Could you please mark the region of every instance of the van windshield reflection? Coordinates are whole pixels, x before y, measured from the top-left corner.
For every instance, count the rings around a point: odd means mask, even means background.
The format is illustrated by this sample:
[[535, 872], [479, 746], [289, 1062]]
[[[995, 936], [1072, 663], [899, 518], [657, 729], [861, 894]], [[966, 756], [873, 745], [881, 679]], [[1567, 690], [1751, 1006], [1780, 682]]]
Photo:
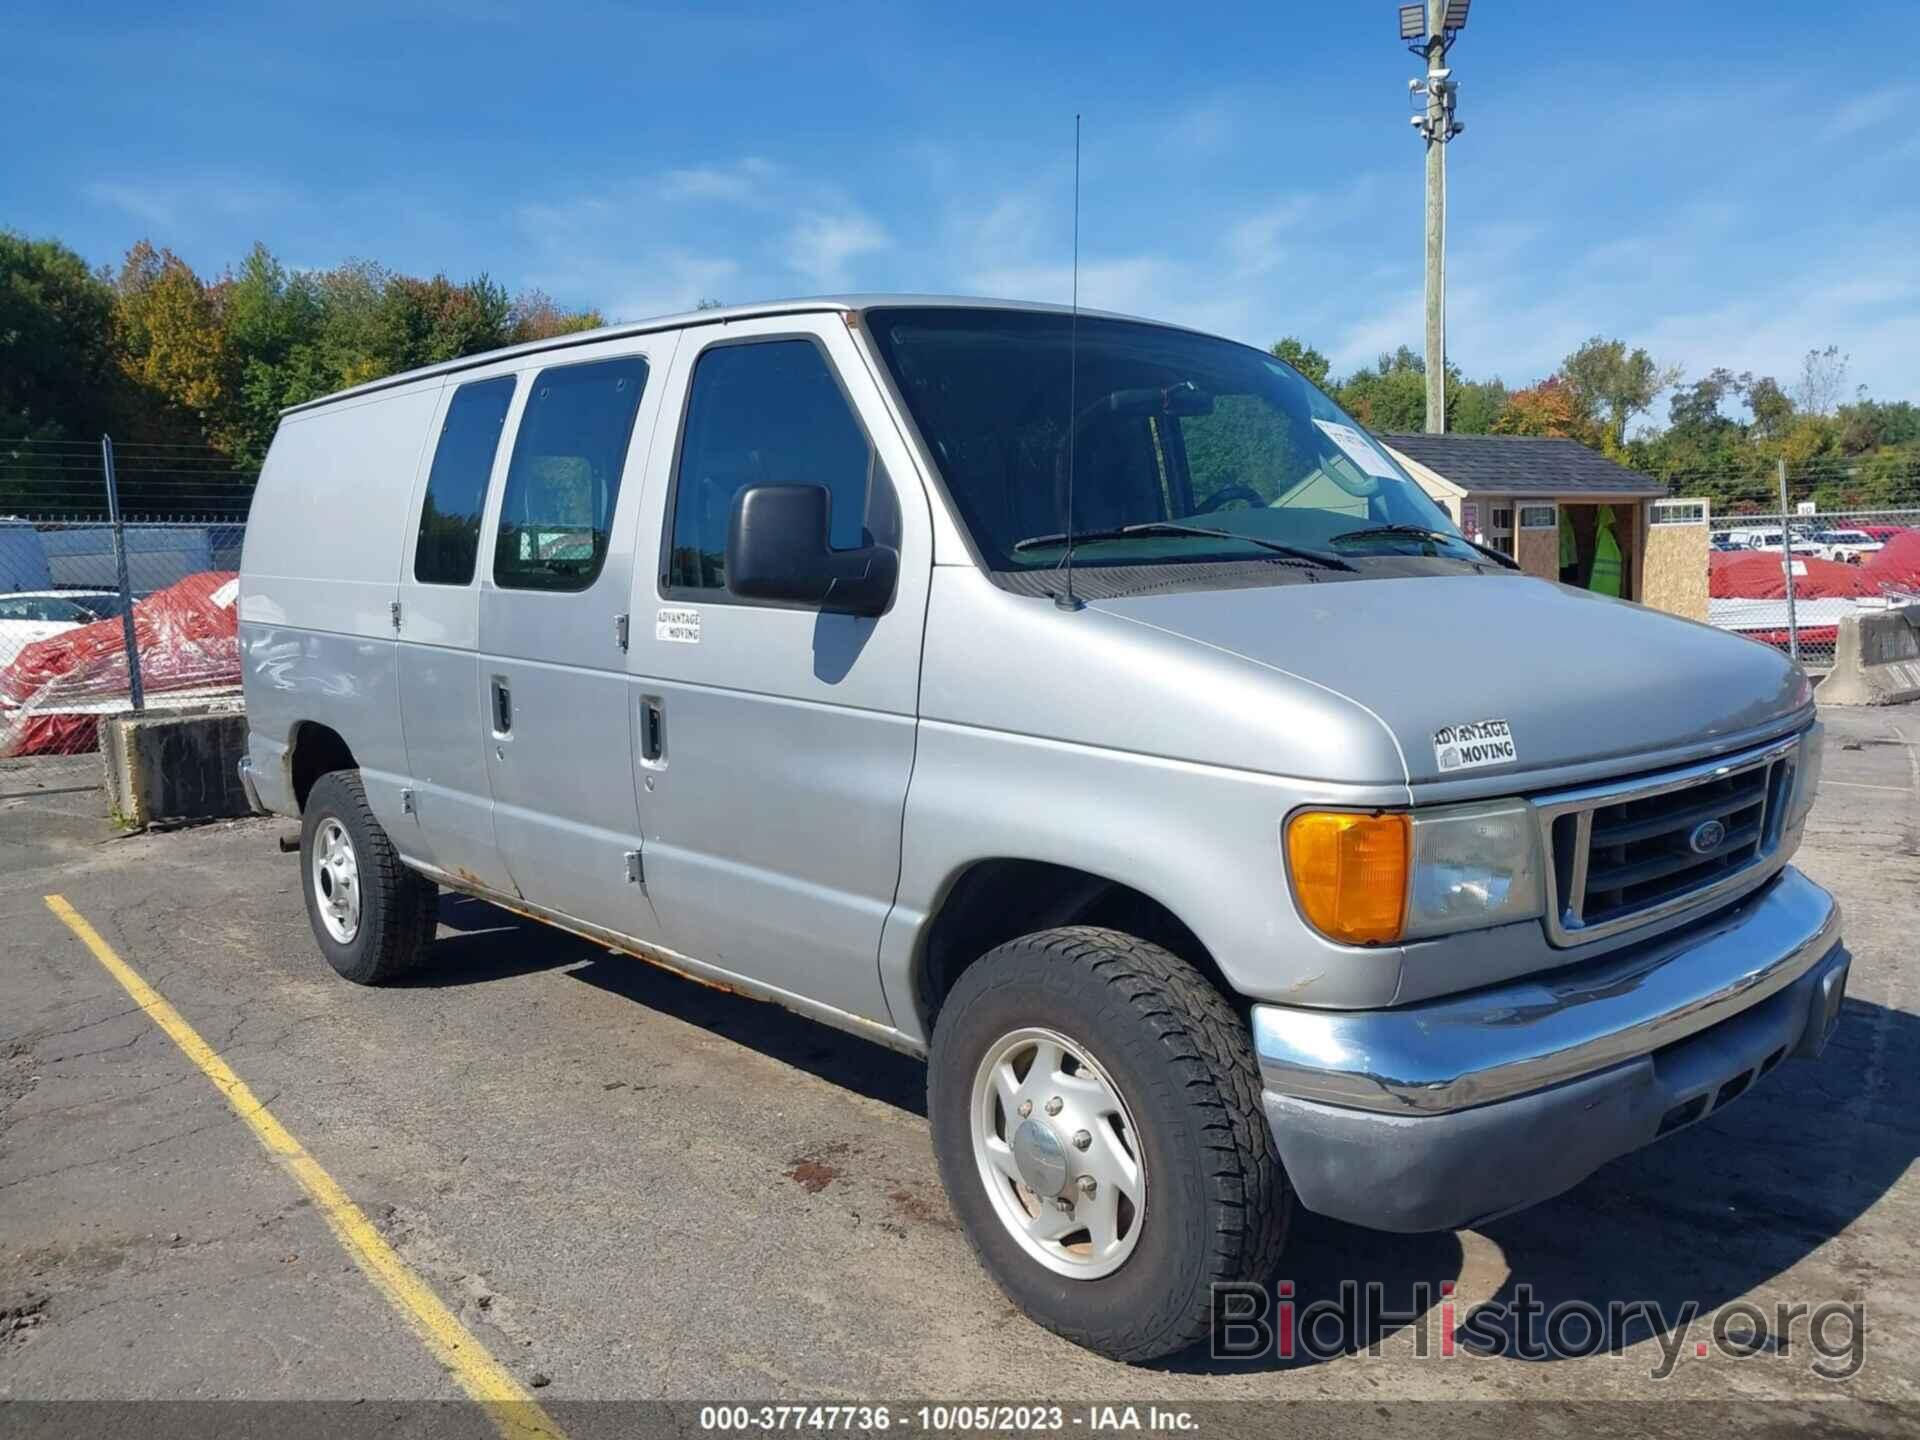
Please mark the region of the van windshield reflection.
[[[996, 572], [1047, 570], [1060, 564], [1071, 532], [1076, 566], [1245, 562], [1264, 549], [1345, 571], [1377, 555], [1415, 552], [1481, 564], [1484, 559], [1380, 444], [1291, 367], [1251, 347], [1169, 327], [1101, 318], [1073, 318], [1065, 312], [950, 307], [877, 309], [866, 316], [875, 341], [984, 562]], [[1415, 545], [1387, 530], [1380, 542], [1333, 549], [1339, 536], [1400, 526], [1434, 538]]]

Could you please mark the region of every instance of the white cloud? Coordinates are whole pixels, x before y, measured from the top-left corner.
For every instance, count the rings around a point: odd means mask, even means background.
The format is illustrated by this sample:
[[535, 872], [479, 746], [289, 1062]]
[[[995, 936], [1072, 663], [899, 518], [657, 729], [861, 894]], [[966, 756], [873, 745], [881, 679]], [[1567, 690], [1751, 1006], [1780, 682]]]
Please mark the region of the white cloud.
[[93, 203], [123, 212], [164, 232], [191, 232], [206, 218], [248, 219], [281, 212], [301, 202], [300, 193], [279, 181], [240, 176], [189, 176], [138, 181], [100, 180], [83, 185], [82, 194]]
[[112, 182], [93, 182], [84, 187], [84, 194], [94, 203], [118, 209], [155, 226], [170, 228], [175, 224], [177, 213], [172, 198], [149, 187]]
[[820, 293], [842, 290], [849, 288], [850, 262], [863, 255], [886, 249], [892, 240], [880, 226], [859, 210], [847, 210], [836, 213], [815, 212], [803, 215], [786, 241], [787, 263]]
[[1907, 84], [1883, 86], [1850, 99], [1834, 111], [1821, 133], [1829, 140], [1851, 136], [1901, 117], [1910, 117], [1920, 96], [1920, 87]]
[[762, 202], [766, 188], [776, 173], [771, 163], [757, 157], [746, 157], [727, 167], [700, 167], [669, 169], [659, 178], [658, 187], [661, 198], [671, 201], [711, 201], [750, 204]]
[[1237, 272], [1244, 277], [1264, 274], [1277, 266], [1286, 254], [1279, 244], [1282, 235], [1299, 224], [1313, 209], [1312, 201], [1301, 197], [1294, 197], [1264, 208], [1232, 225], [1227, 232], [1227, 244]]

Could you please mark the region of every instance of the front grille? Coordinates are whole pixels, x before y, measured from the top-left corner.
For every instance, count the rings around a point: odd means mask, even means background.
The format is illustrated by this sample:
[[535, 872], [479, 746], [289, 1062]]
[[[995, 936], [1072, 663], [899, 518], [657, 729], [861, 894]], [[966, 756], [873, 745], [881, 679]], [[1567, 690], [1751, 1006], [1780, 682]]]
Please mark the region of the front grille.
[[1777, 847], [1796, 741], [1673, 774], [1535, 801], [1547, 833], [1557, 912], [1550, 924], [1556, 944], [1577, 944], [1709, 900], [1770, 856]]

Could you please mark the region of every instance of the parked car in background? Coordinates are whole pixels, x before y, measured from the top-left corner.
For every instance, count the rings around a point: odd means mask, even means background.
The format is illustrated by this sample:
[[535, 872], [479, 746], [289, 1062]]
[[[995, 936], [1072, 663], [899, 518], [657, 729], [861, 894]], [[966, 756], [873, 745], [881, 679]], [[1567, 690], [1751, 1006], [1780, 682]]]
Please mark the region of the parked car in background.
[[[301, 822], [301, 894], [324, 961], [351, 982], [394, 982], [430, 961], [440, 886], [491, 900], [638, 957], [928, 1059], [931, 1143], [955, 1212], [989, 1274], [1035, 1320], [1109, 1357], [1150, 1361], [1207, 1336], [1218, 1283], [1265, 1283], [1279, 1266], [1292, 1206], [1395, 1232], [1465, 1227], [1560, 1193], [1615, 1157], [1716, 1114], [1790, 1057], [1818, 1055], [1839, 1016], [1849, 961], [1834, 900], [1790, 864], [1817, 788], [1823, 735], [1807, 675], [1774, 650], [1632, 604], [1597, 604], [1466, 538], [1386, 451], [1301, 374], [1263, 351], [1182, 329], [1049, 307], [919, 299], [810, 300], [711, 311], [561, 337], [385, 379], [284, 414], [255, 492], [238, 588], [251, 798]], [[1724, 1202], [1724, 1181], [1703, 1172], [1686, 1207]], [[1498, 632], [1524, 667], [1461, 640]], [[771, 1098], [741, 1078], [738, 1102], [764, 1117]]]
[[1884, 549], [1884, 542], [1859, 529], [1817, 531], [1810, 537], [1822, 558], [1858, 565], [1866, 556]]
[[1857, 528], [1862, 532], [1883, 545], [1900, 535], [1911, 533], [1912, 527], [1887, 524], [1863, 524]]
[[50, 591], [0, 594], [0, 661], [9, 658], [27, 645], [95, 621], [103, 617], [87, 607], [81, 597]]
[[[1782, 534], [1779, 527], [1770, 528], [1738, 529], [1731, 532], [1729, 537], [1736, 548], [1778, 551], [1782, 548]], [[1796, 555], [1820, 557], [1822, 550], [1810, 534], [1796, 529], [1792, 535], [1791, 552]]]

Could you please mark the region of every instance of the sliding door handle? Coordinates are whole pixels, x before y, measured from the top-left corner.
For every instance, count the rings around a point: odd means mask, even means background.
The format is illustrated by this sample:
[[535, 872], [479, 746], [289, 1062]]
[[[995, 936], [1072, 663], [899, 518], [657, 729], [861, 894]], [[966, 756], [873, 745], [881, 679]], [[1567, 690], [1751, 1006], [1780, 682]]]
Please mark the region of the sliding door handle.
[[665, 736], [664, 705], [661, 697], [645, 696], [641, 698], [641, 728], [640, 745], [642, 762], [659, 767], [665, 763]]
[[502, 676], [494, 676], [491, 681], [492, 701], [492, 720], [494, 732], [497, 736], [511, 735], [513, 715], [509, 682]]

